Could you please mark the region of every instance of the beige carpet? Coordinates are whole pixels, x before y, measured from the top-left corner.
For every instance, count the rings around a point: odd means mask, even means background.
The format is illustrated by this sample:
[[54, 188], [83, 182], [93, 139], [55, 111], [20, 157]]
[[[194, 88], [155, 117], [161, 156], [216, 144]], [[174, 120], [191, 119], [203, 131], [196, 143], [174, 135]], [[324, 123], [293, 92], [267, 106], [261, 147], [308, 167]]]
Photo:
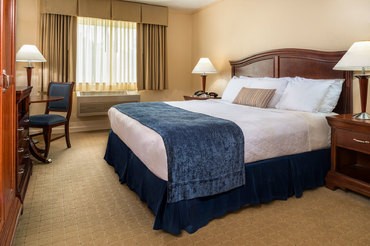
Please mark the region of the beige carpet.
[[286, 201], [276, 201], [262, 206], [245, 208], [240, 211], [212, 221], [194, 234], [183, 232], [181, 236], [173, 236], [163, 232], [152, 230], [154, 218], [149, 209], [139, 200], [135, 194], [124, 185], [120, 184], [113, 170], [103, 159], [108, 132], [74, 133], [71, 137], [72, 149], [66, 149], [64, 139], [52, 143], [50, 156], [53, 160], [52, 164], [35, 163], [25, 201], [23, 214], [20, 218], [13, 245], [179, 245], [370, 245], [370, 199], [350, 192], [328, 190], [324, 187], [311, 191], [306, 191], [301, 199], [291, 198]]

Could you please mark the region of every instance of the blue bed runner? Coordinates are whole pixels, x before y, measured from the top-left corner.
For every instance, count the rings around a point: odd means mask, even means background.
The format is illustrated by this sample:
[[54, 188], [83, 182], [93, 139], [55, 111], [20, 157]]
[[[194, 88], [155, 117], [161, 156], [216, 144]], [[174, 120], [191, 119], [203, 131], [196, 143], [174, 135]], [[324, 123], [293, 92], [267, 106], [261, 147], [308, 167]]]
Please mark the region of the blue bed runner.
[[159, 102], [150, 102], [146, 103], [127, 103], [114, 106], [117, 110], [136, 120], [160, 134], [163, 139], [165, 145], [168, 165], [167, 202], [173, 202], [217, 194], [245, 185], [244, 157], [244, 138], [241, 129], [234, 123], [230, 121], [198, 113], [192, 112]]

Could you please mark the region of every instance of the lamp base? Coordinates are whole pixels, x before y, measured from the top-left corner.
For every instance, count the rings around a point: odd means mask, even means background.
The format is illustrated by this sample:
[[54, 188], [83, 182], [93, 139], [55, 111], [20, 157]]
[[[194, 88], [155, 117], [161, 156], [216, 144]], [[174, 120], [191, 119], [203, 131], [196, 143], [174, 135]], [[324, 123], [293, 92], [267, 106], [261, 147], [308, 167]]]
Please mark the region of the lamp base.
[[201, 76], [202, 80], [202, 91], [205, 92], [206, 83], [206, 79], [207, 75], [206, 74], [202, 74]]
[[31, 66], [27, 66], [26, 68], [25, 66], [27, 73], [27, 85], [28, 87], [31, 86], [32, 71], [33, 68], [35, 68]]
[[355, 119], [364, 120], [370, 120], [370, 116], [369, 114], [365, 112], [363, 112], [353, 115], [354, 120]]

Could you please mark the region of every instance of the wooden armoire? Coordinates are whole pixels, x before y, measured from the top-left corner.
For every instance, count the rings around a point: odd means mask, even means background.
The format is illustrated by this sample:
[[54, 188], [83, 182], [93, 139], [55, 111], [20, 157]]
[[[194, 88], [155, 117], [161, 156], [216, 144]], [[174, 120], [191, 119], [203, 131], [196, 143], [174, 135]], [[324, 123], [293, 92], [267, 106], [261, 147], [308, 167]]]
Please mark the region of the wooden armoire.
[[21, 203], [19, 199], [16, 195], [16, 128], [16, 102], [15, 79], [15, 0], [1, 0], [0, 39], [0, 70], [1, 74], [0, 83], [0, 245], [10, 245], [14, 236], [17, 220], [21, 210]]

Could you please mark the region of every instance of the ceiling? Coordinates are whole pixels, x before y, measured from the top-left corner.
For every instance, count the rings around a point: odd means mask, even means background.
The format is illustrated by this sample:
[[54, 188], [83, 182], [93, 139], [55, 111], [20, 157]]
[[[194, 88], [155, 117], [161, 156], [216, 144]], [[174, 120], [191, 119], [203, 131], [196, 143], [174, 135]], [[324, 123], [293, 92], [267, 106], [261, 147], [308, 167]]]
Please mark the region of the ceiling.
[[156, 5], [166, 6], [172, 8], [180, 9], [184, 10], [193, 11], [200, 9], [217, 1], [219, 0], [129, 0], [132, 2], [138, 2]]

